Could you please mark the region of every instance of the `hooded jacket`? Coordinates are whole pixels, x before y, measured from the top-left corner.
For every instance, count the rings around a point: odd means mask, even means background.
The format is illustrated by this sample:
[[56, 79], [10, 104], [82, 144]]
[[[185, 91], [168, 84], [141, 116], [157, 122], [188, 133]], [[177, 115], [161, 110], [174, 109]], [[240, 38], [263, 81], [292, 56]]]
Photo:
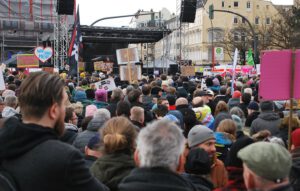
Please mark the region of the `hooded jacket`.
[[104, 155], [96, 160], [90, 169], [93, 175], [100, 181], [110, 188], [111, 191], [116, 191], [118, 190], [118, 186], [122, 179], [127, 176], [130, 172], [135, 166], [134, 161], [130, 154], [126, 152], [119, 152], [121, 153], [110, 154]]
[[87, 145], [90, 139], [98, 133], [98, 131], [102, 126], [105, 122], [103, 119], [92, 119], [88, 124], [87, 129], [84, 131], [79, 133], [75, 140], [74, 139], [73, 145], [77, 148], [83, 153], [84, 153], [85, 146]]
[[57, 135], [54, 129], [40, 126], [35, 124], [24, 124], [13, 118], [9, 118], [0, 130], [0, 159], [2, 167], [11, 174], [14, 178], [19, 190], [26, 191], [63, 191], [70, 190], [74, 191], [101, 190], [106, 190], [106, 187], [93, 178], [85, 165], [85, 162], [82, 156], [78, 150], [69, 145], [57, 140]]
[[252, 135], [262, 130], [268, 130], [270, 131], [272, 136], [278, 136], [280, 132], [279, 129], [280, 124], [281, 120], [278, 114], [274, 113], [276, 112], [264, 112], [259, 115], [257, 119], [256, 119], [252, 122], [250, 131], [250, 135]]
[[190, 191], [195, 190], [193, 186], [179, 175], [165, 168], [160, 167], [157, 167], [153, 168], [137, 168], [132, 171], [131, 172], [127, 177], [125, 177], [119, 186], [119, 190], [122, 191], [139, 191], [143, 190], [144, 191]]

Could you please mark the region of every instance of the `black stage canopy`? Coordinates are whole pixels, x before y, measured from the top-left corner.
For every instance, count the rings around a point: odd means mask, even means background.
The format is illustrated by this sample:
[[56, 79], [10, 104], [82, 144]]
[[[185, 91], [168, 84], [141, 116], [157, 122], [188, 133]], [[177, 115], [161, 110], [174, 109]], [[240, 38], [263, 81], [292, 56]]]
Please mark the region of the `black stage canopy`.
[[140, 28], [118, 27], [109, 27], [91, 26], [81, 25], [81, 31], [84, 43], [124, 43], [132, 44], [137, 43], [152, 43], [157, 42], [163, 38], [165, 36], [171, 33], [171, 30], [163, 28]]

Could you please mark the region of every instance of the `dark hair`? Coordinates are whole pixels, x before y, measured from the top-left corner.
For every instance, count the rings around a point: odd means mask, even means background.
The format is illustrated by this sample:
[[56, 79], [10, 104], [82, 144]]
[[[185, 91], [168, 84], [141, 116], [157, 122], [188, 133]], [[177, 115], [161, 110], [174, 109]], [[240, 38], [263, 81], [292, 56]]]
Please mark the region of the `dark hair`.
[[75, 112], [74, 108], [70, 107], [67, 107], [65, 111], [65, 120], [64, 118], [65, 123], [69, 123], [70, 119], [71, 121], [73, 117], [73, 112]]
[[188, 137], [188, 134], [191, 128], [195, 126], [197, 123], [196, 115], [194, 111], [192, 109], [188, 108], [183, 108], [185, 109], [181, 109], [180, 112], [182, 113], [184, 122], [184, 131], [183, 133], [186, 138]]
[[273, 111], [274, 109], [274, 102], [272, 101], [264, 101], [260, 103], [260, 107], [262, 112], [269, 111]]
[[64, 82], [59, 76], [50, 74], [45, 72], [34, 72], [29, 75], [22, 83], [20, 87], [19, 102], [20, 107], [22, 115], [26, 118], [28, 116], [33, 116], [39, 118], [43, 116], [50, 106], [51, 107], [55, 102], [61, 105], [63, 100]]
[[175, 105], [176, 99], [177, 98], [173, 95], [167, 95], [166, 97], [167, 101], [168, 99], [169, 105]]
[[117, 105], [116, 111], [116, 115], [118, 116], [122, 116], [122, 115], [126, 117], [129, 117], [130, 115], [130, 106], [128, 102], [124, 101], [119, 101]]
[[161, 104], [157, 105], [157, 106], [156, 110], [155, 108], [153, 112], [158, 116], [160, 117], [164, 117], [168, 112], [168, 107], [164, 105], [159, 105]]
[[143, 95], [149, 95], [151, 93], [151, 89], [152, 89], [150, 85], [146, 84], [142, 86], [142, 91]]
[[88, 116], [86, 117], [82, 120], [81, 125], [82, 131], [86, 130], [89, 123], [93, 118], [93, 116]]
[[95, 91], [92, 89], [89, 89], [85, 90], [87, 98], [88, 99], [93, 100], [95, 97]]
[[135, 89], [131, 91], [130, 92], [128, 95], [128, 100], [130, 103], [137, 102], [141, 94], [141, 91], [136, 89]]
[[243, 103], [247, 104], [248, 105], [251, 101], [251, 94], [247, 93], [243, 93], [242, 95], [242, 99], [241, 97]]
[[221, 86], [220, 91], [221, 96], [222, 95], [226, 95], [227, 90], [226, 86]]
[[167, 80], [167, 75], [165, 74], [161, 74], [160, 78], [161, 76], [161, 80]]
[[15, 91], [17, 87], [16, 86], [15, 84], [9, 84], [7, 87], [8, 91], [9, 90]]

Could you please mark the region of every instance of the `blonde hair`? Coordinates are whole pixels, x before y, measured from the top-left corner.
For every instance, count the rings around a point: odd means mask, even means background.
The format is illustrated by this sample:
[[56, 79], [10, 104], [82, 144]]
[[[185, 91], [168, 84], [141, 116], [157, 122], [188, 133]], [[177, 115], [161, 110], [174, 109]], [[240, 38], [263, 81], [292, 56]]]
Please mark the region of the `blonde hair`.
[[110, 154], [127, 149], [131, 151], [134, 149], [135, 145], [134, 145], [137, 134], [133, 124], [126, 118], [124, 117], [114, 117], [109, 120], [105, 123], [103, 128], [100, 129], [100, 133], [102, 138], [104, 147], [104, 151], [106, 154]]
[[225, 132], [229, 139], [231, 139], [233, 141], [237, 140], [236, 139], [236, 133], [237, 129], [236, 125], [232, 119], [225, 119], [221, 121], [217, 128], [218, 133], [219, 132]]
[[83, 111], [83, 104], [81, 102], [77, 102], [75, 103], [71, 103], [73, 104], [69, 105], [70, 108], [71, 106], [74, 110], [76, 114], [81, 115], [82, 115]]

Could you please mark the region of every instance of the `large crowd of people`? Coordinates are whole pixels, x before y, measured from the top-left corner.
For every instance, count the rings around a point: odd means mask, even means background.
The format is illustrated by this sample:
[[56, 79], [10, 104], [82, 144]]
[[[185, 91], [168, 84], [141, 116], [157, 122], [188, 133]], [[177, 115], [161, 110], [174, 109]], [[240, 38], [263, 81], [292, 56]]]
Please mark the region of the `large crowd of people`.
[[[259, 76], [244, 76], [238, 75], [234, 81], [229, 76], [186, 77], [179, 74], [169, 76], [164, 74], [143, 76], [142, 80], [129, 83], [120, 81], [118, 77], [101, 75], [102, 79], [107, 77], [114, 78], [117, 87], [111, 91], [96, 88], [95, 83], [100, 80], [97, 74], [82, 73], [79, 79], [43, 72], [33, 72], [21, 80], [17, 72], [5, 74], [6, 89], [2, 93], [0, 99], [0, 175], [4, 174], [18, 191], [67, 191], [95, 191], [99, 190], [124, 191], [150, 190], [155, 191], [165, 190], [180, 191], [241, 191], [248, 190], [271, 191], [281, 191], [300, 190], [300, 109], [297, 100], [283, 100], [279, 101], [261, 100], [259, 96]], [[0, 190], [5, 187], [5, 181], [0, 177]], [[289, 123], [289, 112], [293, 112], [292, 124]], [[289, 124], [293, 129], [289, 137]], [[289, 111], [292, 103], [294, 110]]]

